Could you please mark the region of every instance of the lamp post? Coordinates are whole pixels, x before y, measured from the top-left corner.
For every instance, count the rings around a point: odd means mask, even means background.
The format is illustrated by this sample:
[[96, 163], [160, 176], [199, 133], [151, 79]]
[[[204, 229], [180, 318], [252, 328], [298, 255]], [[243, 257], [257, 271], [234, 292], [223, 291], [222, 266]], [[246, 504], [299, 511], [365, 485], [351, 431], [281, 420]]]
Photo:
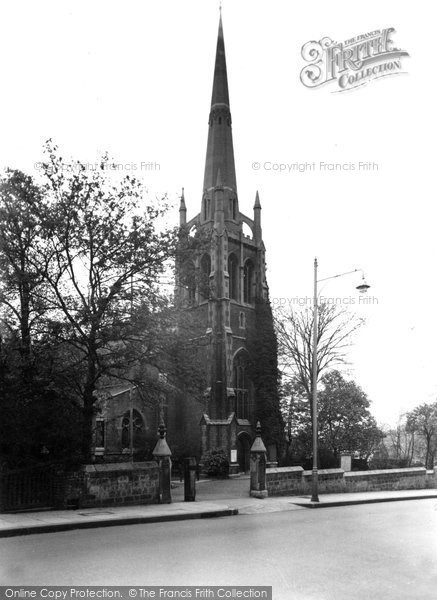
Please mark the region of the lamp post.
[[317, 359], [318, 333], [318, 283], [324, 281], [340, 277], [360, 271], [362, 272], [362, 283], [355, 288], [361, 293], [366, 293], [370, 286], [367, 283], [364, 277], [364, 274], [361, 269], [357, 269], [318, 280], [317, 278], [318, 266], [317, 258], [314, 259], [314, 296], [313, 341], [312, 366], [312, 397], [313, 455], [312, 482], [312, 493], [311, 502], [319, 502], [318, 489], [318, 464], [317, 460], [318, 446], [318, 426], [317, 403], [317, 380], [318, 376]]
[[318, 305], [317, 274], [318, 262], [316, 257], [314, 260], [314, 305], [313, 328], [313, 343], [312, 366], [312, 403], [313, 447], [312, 489], [312, 493], [311, 502], [319, 502], [318, 491], [318, 464], [317, 460], [318, 444], [318, 426], [317, 403], [317, 359], [318, 325]]

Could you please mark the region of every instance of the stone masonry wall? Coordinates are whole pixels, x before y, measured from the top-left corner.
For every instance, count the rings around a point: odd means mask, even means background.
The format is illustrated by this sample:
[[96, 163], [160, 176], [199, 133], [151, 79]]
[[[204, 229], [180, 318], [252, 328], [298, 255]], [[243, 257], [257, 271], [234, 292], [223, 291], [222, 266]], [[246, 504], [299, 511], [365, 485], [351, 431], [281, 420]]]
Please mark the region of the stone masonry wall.
[[393, 469], [353, 472], [353, 471], [344, 473], [346, 491], [351, 492], [373, 491], [380, 490], [420, 489], [422, 489], [426, 487], [427, 472], [425, 468], [406, 468], [404, 469]]
[[303, 482], [302, 480], [303, 468], [299, 466], [295, 467], [286, 467], [270, 468], [266, 469], [266, 485], [269, 496], [292, 495], [298, 495], [303, 493]]
[[[437, 487], [437, 479], [435, 471], [428, 471], [423, 467], [416, 468], [396, 469], [373, 471], [345, 472], [341, 469], [319, 469], [319, 493], [363, 492], [367, 491], [413, 489], [433, 488]], [[292, 495], [306, 495], [311, 493], [312, 471], [304, 471], [302, 467], [283, 467], [266, 469], [266, 485], [269, 496]]]
[[89, 507], [159, 503], [159, 466], [153, 461], [148, 462], [132, 463], [95, 464], [83, 466], [80, 472], [75, 472], [68, 475], [65, 483], [63, 503], [65, 507]]

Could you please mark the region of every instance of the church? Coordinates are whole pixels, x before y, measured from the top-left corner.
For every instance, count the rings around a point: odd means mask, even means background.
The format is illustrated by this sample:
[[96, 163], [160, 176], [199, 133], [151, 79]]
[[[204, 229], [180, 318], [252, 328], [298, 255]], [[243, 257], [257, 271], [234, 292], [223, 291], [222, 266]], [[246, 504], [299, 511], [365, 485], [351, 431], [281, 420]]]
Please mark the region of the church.
[[[180, 201], [179, 214], [179, 247], [175, 267], [175, 302], [181, 326], [186, 334], [187, 350], [200, 357], [200, 372], [204, 373], [205, 388], [202, 394], [177, 400], [171, 392], [163, 395], [157, 406], [142, 400], [134, 387], [127, 385], [109, 386], [101, 392], [100, 411], [95, 423], [95, 455], [97, 460], [112, 461], [147, 458], [155, 444], [158, 424], [163, 417], [167, 428], [167, 440], [176, 460], [188, 455], [201, 460], [210, 449], [222, 449], [227, 453], [231, 473], [249, 470], [250, 446], [255, 438], [256, 422], [260, 421], [270, 463], [276, 464], [283, 444], [283, 424], [279, 406], [277, 350], [266, 277], [265, 249], [262, 237], [260, 197], [254, 193], [253, 217], [241, 213], [237, 189], [223, 27], [220, 16], [209, 119], [203, 190], [198, 213], [189, 219], [183, 191]], [[165, 373], [150, 373], [151, 379], [165, 377]]]
[[[253, 217], [241, 213], [237, 188], [223, 27], [220, 15], [210, 111], [202, 197], [198, 214], [188, 219], [183, 192], [179, 210], [181, 231], [201, 241], [176, 264], [176, 297], [186, 320], [193, 324], [196, 339], [203, 343], [208, 385], [206, 392], [205, 412], [200, 415], [200, 453], [202, 457], [209, 449], [222, 448], [228, 455], [232, 472], [249, 469], [249, 453], [255, 434], [256, 421], [260, 420], [268, 439], [269, 460], [276, 463], [280, 442], [281, 421], [277, 388], [277, 356], [266, 279], [265, 249], [262, 236], [260, 199], [258, 193], [254, 194]], [[264, 365], [255, 356], [264, 342], [260, 337], [267, 327], [272, 347], [263, 350], [270, 353], [264, 361], [271, 373], [255, 373]], [[273, 389], [262, 391], [264, 375], [273, 382]], [[195, 428], [195, 409], [185, 415]], [[266, 432], [267, 420], [274, 423], [275, 432]], [[270, 395], [265, 406], [265, 399], [266, 392]]]

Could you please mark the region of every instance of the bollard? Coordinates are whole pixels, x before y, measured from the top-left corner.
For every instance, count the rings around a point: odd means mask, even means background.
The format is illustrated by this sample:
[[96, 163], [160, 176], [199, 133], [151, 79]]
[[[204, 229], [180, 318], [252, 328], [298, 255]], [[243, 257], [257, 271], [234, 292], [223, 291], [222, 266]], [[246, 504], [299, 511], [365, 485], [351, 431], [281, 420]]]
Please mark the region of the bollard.
[[256, 436], [250, 451], [250, 495], [257, 498], [263, 498], [267, 497], [266, 480], [266, 449], [261, 437], [261, 427], [258, 421], [256, 429]]
[[165, 423], [161, 422], [158, 432], [160, 436], [153, 451], [153, 455], [157, 461], [160, 468], [159, 471], [159, 491], [160, 503], [171, 503], [171, 452], [165, 439], [166, 433]]
[[196, 491], [196, 487], [197, 465], [196, 458], [192, 457], [184, 458], [184, 501], [195, 501]]

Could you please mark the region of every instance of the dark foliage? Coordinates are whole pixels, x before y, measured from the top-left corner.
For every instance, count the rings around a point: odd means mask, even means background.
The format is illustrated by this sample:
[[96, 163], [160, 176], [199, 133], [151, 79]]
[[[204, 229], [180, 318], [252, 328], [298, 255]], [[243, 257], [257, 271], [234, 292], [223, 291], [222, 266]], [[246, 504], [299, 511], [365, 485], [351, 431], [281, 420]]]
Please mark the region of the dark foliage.
[[223, 478], [227, 478], [229, 475], [229, 461], [227, 455], [225, 451], [221, 449], [211, 449], [204, 455], [203, 462], [203, 469], [206, 475], [210, 477]]
[[3, 466], [9, 468], [27, 466], [49, 460], [63, 463], [67, 465], [76, 465], [80, 460], [81, 436], [81, 411], [69, 387], [64, 385], [61, 377], [49, 369], [48, 353], [49, 349], [45, 346], [43, 355], [38, 354], [39, 347], [33, 348], [33, 374], [31, 382], [24, 381], [22, 377], [20, 354], [11, 344], [3, 343], [1, 348], [0, 369], [0, 412], [2, 416], [0, 423], [0, 455]]
[[255, 320], [256, 326], [255, 331], [249, 331], [248, 340], [248, 350], [251, 357], [251, 377], [255, 390], [255, 420], [261, 423], [264, 441], [267, 445], [272, 444], [277, 446], [279, 455], [281, 455], [284, 447], [284, 424], [280, 408], [279, 390], [280, 376], [278, 368], [278, 356], [277, 343], [273, 325], [273, 320], [271, 308], [269, 301], [257, 300], [255, 307]]
[[[365, 394], [355, 382], [346, 380], [339, 371], [330, 371], [323, 376], [321, 382], [323, 386], [318, 395], [318, 463], [320, 468], [335, 468], [340, 466], [340, 455], [342, 451], [353, 451], [362, 462], [363, 467], [378, 447], [384, 436], [370, 412], [370, 402]], [[306, 389], [296, 378], [283, 387], [287, 400], [283, 402], [282, 408], [287, 424], [287, 434], [289, 442], [286, 461], [290, 464], [300, 464], [306, 468], [310, 468], [312, 452], [312, 418]]]

